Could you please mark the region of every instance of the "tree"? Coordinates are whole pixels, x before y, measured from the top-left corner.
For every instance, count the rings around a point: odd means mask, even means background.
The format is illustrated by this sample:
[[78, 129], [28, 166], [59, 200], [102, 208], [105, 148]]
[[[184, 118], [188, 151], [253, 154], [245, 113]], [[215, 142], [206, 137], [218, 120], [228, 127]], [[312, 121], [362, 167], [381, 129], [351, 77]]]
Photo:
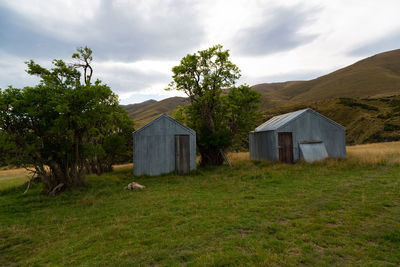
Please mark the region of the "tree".
[[235, 87], [236, 80], [240, 78], [240, 69], [229, 60], [229, 50], [223, 50], [221, 45], [217, 45], [194, 54], [189, 54], [180, 60], [180, 65], [173, 67], [173, 80], [170, 84], [168, 90], [176, 89], [185, 93], [190, 98], [190, 105], [180, 109], [175, 114], [179, 116], [186, 124], [197, 132], [197, 143], [201, 158], [201, 165], [219, 165], [224, 162], [223, 152], [231, 145], [233, 141], [249, 131], [254, 125], [256, 113], [260, 99], [260, 94], [252, 90], [246, 85]]
[[90, 84], [91, 78], [92, 78], [93, 70], [90, 64], [93, 60], [92, 55], [92, 50], [87, 47], [83, 47], [85, 48], [79, 47], [81, 48], [77, 48], [77, 53], [72, 54], [72, 58], [76, 59], [79, 61], [77, 62], [72, 65], [76, 68], [83, 68], [84, 73], [83, 74], [85, 84]]
[[[34, 168], [34, 173], [40, 178], [48, 192], [52, 192], [54, 188], [62, 186], [70, 187], [83, 185], [83, 173], [94, 172], [99, 174], [111, 170], [111, 165], [126, 149], [127, 144], [131, 142], [130, 134], [133, 130], [133, 124], [126, 112], [119, 106], [118, 98], [107, 85], [103, 84], [98, 79], [92, 84], [91, 79], [93, 71], [90, 65], [92, 52], [88, 47], [78, 49], [78, 54], [74, 54], [74, 58], [83, 59], [87, 64], [84, 68], [84, 83], [81, 83], [81, 75], [77, 65], [67, 64], [61, 60], [53, 60], [53, 69], [46, 69], [31, 60], [27, 63], [27, 73], [41, 78], [38, 85], [21, 89], [10, 87], [0, 92], [0, 131], [4, 142], [11, 145], [7, 152], [9, 159], [13, 159], [17, 164]], [[110, 150], [110, 140], [117, 140], [116, 146]], [[85, 72], [90, 69], [89, 75]]]

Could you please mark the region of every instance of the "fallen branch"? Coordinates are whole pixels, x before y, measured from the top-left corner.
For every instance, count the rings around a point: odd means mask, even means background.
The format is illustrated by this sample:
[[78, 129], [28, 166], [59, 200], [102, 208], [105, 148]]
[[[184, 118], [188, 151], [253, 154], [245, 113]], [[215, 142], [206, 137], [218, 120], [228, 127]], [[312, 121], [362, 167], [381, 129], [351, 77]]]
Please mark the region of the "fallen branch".
[[28, 184], [26, 189], [23, 194], [26, 194], [30, 188], [30, 186], [32, 182], [33, 181], [37, 178], [36, 176], [37, 172], [35, 171], [29, 170], [31, 169], [25, 168], [32, 173], [32, 175], [28, 182]]
[[31, 183], [34, 178], [33, 176], [29, 179], [27, 187], [23, 194], [26, 194], [28, 191], [30, 187]]
[[230, 168], [232, 166], [229, 160], [226, 155], [222, 149], [220, 149], [220, 152], [225, 161]]
[[49, 192], [49, 196], [54, 196], [61, 191], [64, 186], [64, 183], [61, 183], [59, 184], [55, 187]]

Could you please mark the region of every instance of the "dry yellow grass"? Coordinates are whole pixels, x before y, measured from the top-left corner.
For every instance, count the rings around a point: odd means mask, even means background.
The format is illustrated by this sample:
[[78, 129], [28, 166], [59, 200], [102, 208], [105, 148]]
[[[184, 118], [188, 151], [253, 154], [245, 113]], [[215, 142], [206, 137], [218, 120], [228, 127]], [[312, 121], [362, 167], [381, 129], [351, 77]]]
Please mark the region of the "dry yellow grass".
[[133, 168], [133, 164], [131, 163], [127, 163], [129, 164], [114, 165], [113, 164], [113, 169], [116, 170], [131, 168]]
[[3, 180], [5, 180], [17, 178], [28, 178], [30, 174], [30, 172], [24, 168], [20, 168], [18, 169], [1, 170], [0, 173], [0, 181]]
[[[18, 178], [23, 179], [27, 179], [29, 178], [31, 174], [27, 169], [23, 168], [19, 168], [17, 169], [12, 169], [0, 170], [0, 181], [2, 180], [6, 180]], [[115, 165], [113, 166], [114, 170], [118, 170], [122, 169], [133, 168], [133, 164], [131, 163], [127, 164]]]
[[386, 142], [384, 143], [377, 143], [361, 145], [351, 146], [347, 146], [347, 154], [349, 159], [357, 161], [363, 163], [381, 163], [383, 162], [400, 163], [400, 142]]
[[[346, 146], [347, 152], [348, 160], [363, 163], [371, 163], [373, 164], [385, 162], [396, 163], [400, 163], [400, 142], [387, 142], [383, 143], [377, 143], [361, 145], [351, 146]], [[240, 152], [238, 153], [229, 153], [228, 157], [232, 163], [236, 162], [250, 159], [249, 152]]]
[[237, 161], [249, 160], [250, 158], [249, 152], [241, 152], [235, 153], [233, 152], [228, 154], [228, 158], [231, 162], [232, 163], [239, 162]]

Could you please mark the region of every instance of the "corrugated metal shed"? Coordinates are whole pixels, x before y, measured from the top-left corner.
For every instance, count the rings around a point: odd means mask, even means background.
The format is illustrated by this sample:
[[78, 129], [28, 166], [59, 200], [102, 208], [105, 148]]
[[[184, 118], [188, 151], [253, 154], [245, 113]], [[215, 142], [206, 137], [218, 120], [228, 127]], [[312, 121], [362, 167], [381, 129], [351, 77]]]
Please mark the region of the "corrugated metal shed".
[[163, 114], [141, 128], [134, 132], [133, 137], [134, 146], [133, 153], [134, 175], [145, 175], [154, 176], [171, 172], [176, 170], [180, 173], [196, 169], [196, 132], [192, 129], [182, 124], [166, 114]]
[[339, 127], [346, 128], [334, 121], [311, 109], [312, 108], [306, 108], [308, 109], [304, 109], [293, 112], [288, 113], [276, 116], [275, 116], [262, 124], [255, 129], [254, 132], [270, 131], [277, 130], [298, 117], [307, 111], [312, 112], [316, 115], [322, 117], [331, 123]]
[[[316, 143], [321, 142], [326, 149], [328, 155], [335, 158], [342, 157], [346, 157], [345, 140], [345, 128], [341, 125], [311, 109], [307, 108], [293, 112], [276, 116], [257, 127], [249, 136], [250, 155], [251, 159], [262, 160], [281, 160], [287, 162], [295, 162], [305, 157], [301, 154], [300, 144], [309, 143]], [[314, 149], [310, 149], [307, 158], [315, 158], [310, 153], [313, 153]], [[320, 155], [314, 155], [318, 158], [322, 158], [322, 153], [319, 149]]]

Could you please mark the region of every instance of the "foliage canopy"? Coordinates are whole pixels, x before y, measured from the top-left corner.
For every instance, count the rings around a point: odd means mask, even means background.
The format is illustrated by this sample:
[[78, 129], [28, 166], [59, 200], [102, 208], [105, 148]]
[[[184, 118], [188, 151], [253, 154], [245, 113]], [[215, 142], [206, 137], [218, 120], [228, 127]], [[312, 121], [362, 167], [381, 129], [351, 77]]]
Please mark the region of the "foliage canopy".
[[86, 69], [84, 69], [84, 83], [81, 83], [81, 75], [76, 64], [68, 64], [61, 60], [54, 60], [52, 69], [47, 69], [37, 64], [32, 60], [26, 62], [28, 74], [37, 76], [41, 79], [38, 85], [21, 89], [10, 87], [0, 92], [0, 141], [4, 144], [8, 144], [7, 153], [7, 158], [15, 164], [34, 168], [34, 173], [46, 184], [46, 189], [50, 192], [57, 186], [61, 184], [66, 187], [83, 185], [82, 174], [87, 173], [102, 173], [110, 170], [113, 163], [124, 155], [131, 140], [130, 135], [133, 129], [133, 123], [118, 103], [118, 96], [113, 93], [109, 87], [98, 80], [91, 82], [92, 69], [89, 64], [92, 59], [92, 52], [88, 47], [78, 49], [74, 57], [87, 63], [86, 68], [90, 68], [90, 74], [86, 75]]
[[180, 65], [173, 67], [173, 81], [170, 83], [169, 90], [174, 89], [182, 91], [189, 97], [191, 104], [185, 107], [178, 109], [175, 113], [175, 117], [183, 121], [197, 132], [197, 143], [201, 157], [201, 165], [219, 165], [223, 163], [224, 159], [223, 154], [226, 149], [231, 146], [234, 140], [240, 140], [247, 137], [247, 133], [255, 126], [258, 104], [260, 101], [260, 94], [246, 85], [235, 87], [236, 80], [240, 78], [240, 71], [238, 67], [229, 60], [229, 51], [224, 49], [220, 44], [194, 54], [189, 54], [180, 60]]

